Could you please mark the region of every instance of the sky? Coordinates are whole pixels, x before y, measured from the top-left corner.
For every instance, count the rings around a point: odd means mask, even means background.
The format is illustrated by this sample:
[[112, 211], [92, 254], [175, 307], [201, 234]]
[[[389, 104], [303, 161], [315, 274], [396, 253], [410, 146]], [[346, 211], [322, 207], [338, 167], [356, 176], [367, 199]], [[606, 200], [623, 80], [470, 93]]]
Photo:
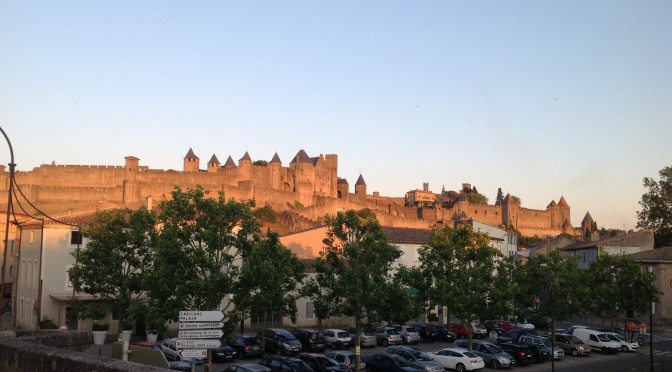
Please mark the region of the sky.
[[[587, 211], [600, 227], [634, 229], [645, 177], [659, 179], [658, 172], [672, 162], [672, 0], [646, 0], [378, 1], [170, 1], [60, 1], [0, 0], [0, 126], [11, 140], [18, 171], [28, 171], [43, 164], [123, 165], [125, 156], [133, 155], [151, 169], [182, 169], [183, 159], [190, 147], [201, 160], [202, 169], [214, 153], [222, 163], [230, 156], [237, 161], [247, 150], [253, 160], [270, 160], [276, 151], [285, 167], [301, 148], [311, 156], [338, 154], [338, 174], [353, 185], [361, 173], [370, 193], [400, 197], [428, 182], [431, 191], [460, 190], [462, 183], [471, 183], [494, 204], [498, 188], [521, 198], [523, 208], [542, 209], [563, 195], [571, 207], [573, 225], [578, 227]], [[0, 146], [0, 163], [9, 164], [9, 147]]]

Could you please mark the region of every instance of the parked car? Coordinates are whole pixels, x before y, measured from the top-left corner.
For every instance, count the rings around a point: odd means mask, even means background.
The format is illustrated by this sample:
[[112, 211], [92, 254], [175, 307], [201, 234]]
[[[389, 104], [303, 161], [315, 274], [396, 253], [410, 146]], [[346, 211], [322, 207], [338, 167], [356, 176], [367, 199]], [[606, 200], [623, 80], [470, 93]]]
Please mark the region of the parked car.
[[578, 328], [574, 329], [572, 334], [591, 347], [591, 350], [598, 350], [606, 354], [611, 354], [616, 353], [621, 349], [621, 345], [614, 342], [610, 340], [608, 336], [603, 332], [585, 328]]
[[479, 338], [484, 338], [487, 336], [488, 332], [485, 326], [479, 323], [473, 322], [471, 324], [473, 335], [472, 337]]
[[438, 332], [438, 327], [434, 325], [430, 324], [423, 324], [419, 325], [413, 325], [419, 333], [422, 342], [435, 342], [437, 338]]
[[428, 372], [443, 372], [444, 368], [443, 366], [435, 361], [425, 352], [414, 347], [404, 346], [391, 346], [386, 349], [386, 353], [394, 354], [398, 355]]
[[403, 343], [408, 344], [416, 344], [420, 342], [421, 338], [419, 333], [417, 329], [413, 326], [406, 325], [402, 326], [398, 325], [394, 327], [399, 333], [402, 337]]
[[530, 345], [541, 345], [545, 347], [549, 353], [548, 360], [551, 356], [550, 352], [553, 350], [552, 357], [557, 360], [564, 358], [564, 352], [557, 344], [554, 348], [549, 338], [539, 336], [529, 335], [524, 335], [519, 338], [519, 343]]
[[387, 347], [389, 345], [397, 345], [403, 343], [403, 340], [401, 336], [394, 328], [388, 327], [384, 327], [379, 329], [376, 335], [377, 344]]
[[281, 356], [269, 355], [264, 355], [259, 362], [259, 364], [268, 368], [274, 372], [313, 372], [312, 368], [307, 364], [303, 361], [297, 358]]
[[536, 336], [528, 335], [523, 335], [514, 343], [517, 344], [528, 346], [534, 357], [534, 362], [540, 363], [551, 360], [551, 352], [550, 348], [544, 345], [543, 341]]
[[468, 335], [469, 331], [465, 325], [463, 324], [452, 324], [449, 326], [449, 330], [455, 334], [457, 338], [468, 338]]
[[526, 319], [525, 319], [521, 322], [516, 322], [515, 325], [516, 328], [532, 330], [535, 330], [535, 326]]
[[346, 349], [350, 347], [351, 338], [348, 332], [340, 329], [324, 329], [322, 332], [327, 346], [333, 349], [340, 348], [344, 348]]
[[440, 364], [446, 369], [452, 369], [458, 372], [471, 371], [486, 367], [483, 358], [465, 349], [459, 348], [445, 348], [429, 354], [431, 358]]
[[609, 338], [609, 339], [620, 345], [620, 347], [621, 351], [625, 352], [630, 351], [638, 351], [639, 349], [639, 345], [636, 341], [631, 343], [626, 341], [623, 337], [616, 333], [609, 332], [605, 333]]
[[302, 346], [300, 342], [288, 331], [284, 329], [274, 328], [269, 328], [265, 330], [264, 338], [265, 336], [265, 351], [267, 352], [279, 354], [297, 354], [301, 352]]
[[515, 360], [517, 365], [521, 366], [524, 365], [529, 365], [535, 361], [534, 355], [530, 349], [527, 345], [516, 344], [512, 343], [506, 343], [498, 345], [502, 350], [512, 356]]
[[573, 334], [574, 330], [577, 329], [581, 328], [584, 329], [589, 329], [589, 327], [588, 326], [578, 325], [575, 325], [571, 326], [566, 329], [566, 333], [569, 334]]
[[497, 338], [497, 344], [517, 342], [520, 337], [524, 335], [536, 335], [536, 331], [529, 329], [523, 329], [517, 328], [519, 329], [513, 329], [506, 332]]
[[236, 350], [232, 347], [226, 344], [223, 344], [219, 347], [211, 349], [211, 354], [212, 362], [218, 363], [219, 362], [227, 362], [233, 360], [236, 355]]
[[318, 354], [311, 354], [303, 353], [298, 355], [298, 358], [302, 360], [311, 367], [313, 371], [318, 372], [348, 372], [350, 370], [340, 364], [335, 360], [324, 355]]
[[250, 357], [259, 357], [263, 355], [262, 345], [261, 341], [257, 336], [249, 335], [238, 335], [233, 338], [229, 343], [230, 346], [234, 348], [239, 359], [244, 359]]
[[259, 364], [229, 364], [222, 372], [260, 372], [271, 371], [269, 368]]
[[362, 358], [367, 365], [367, 369], [372, 372], [422, 372], [425, 370], [398, 355], [386, 353], [381, 354], [377, 354]]
[[303, 351], [309, 352], [324, 351], [326, 348], [326, 340], [323, 334], [320, 330], [316, 329], [298, 329], [290, 331], [297, 339], [301, 343]]
[[[636, 340], [640, 347], [649, 342], [649, 340], [648, 335], [643, 335], [639, 332], [637, 335], [637, 340]], [[626, 335], [624, 329], [618, 327], [613, 329], [613, 332], [619, 334], [622, 338], [626, 339]], [[612, 330], [604, 328], [605, 329], [599, 329], [599, 331], [608, 332], [612, 332]]]
[[[162, 342], [160, 347], [166, 358], [166, 359], [181, 362], [189, 362], [192, 358], [183, 358], [181, 355], [181, 349], [178, 349], [176, 344], [177, 338], [169, 338], [171, 339], [166, 339]], [[196, 358], [199, 362], [199, 364], [202, 363], [205, 358]]]
[[[339, 363], [347, 368], [351, 371], [355, 371], [356, 357], [355, 352], [347, 351], [334, 351], [326, 355], [326, 356], [331, 358], [335, 360]], [[360, 368], [362, 371], [366, 370], [366, 363], [362, 359], [360, 355]]]
[[436, 326], [437, 328], [437, 340], [447, 342], [453, 342], [457, 337], [454, 333], [450, 331], [447, 327], [443, 326]]
[[[516, 364], [516, 360], [512, 356], [505, 352], [498, 346], [489, 342], [478, 340], [472, 340], [472, 352], [482, 358], [485, 364], [495, 369], [502, 368], [507, 368]], [[454, 346], [466, 349], [468, 348], [468, 340], [464, 339], [459, 339], [454, 342]]]
[[[360, 347], [376, 347], [376, 336], [374, 332], [362, 330], [360, 333]], [[350, 346], [355, 346], [356, 340], [355, 327], [349, 327], [346, 329], [349, 334], [351, 339]]]
[[567, 334], [555, 334], [555, 344], [561, 348], [562, 348], [565, 353], [568, 353], [574, 356], [584, 355], [588, 355], [592, 352], [590, 346], [586, 344], [575, 336]]

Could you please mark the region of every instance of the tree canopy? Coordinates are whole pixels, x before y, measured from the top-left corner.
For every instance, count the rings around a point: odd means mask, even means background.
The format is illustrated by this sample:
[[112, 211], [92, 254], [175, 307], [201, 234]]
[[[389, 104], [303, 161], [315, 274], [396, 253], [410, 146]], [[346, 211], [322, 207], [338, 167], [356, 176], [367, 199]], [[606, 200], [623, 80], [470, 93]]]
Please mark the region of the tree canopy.
[[[155, 217], [153, 213], [145, 209], [132, 210], [128, 209], [101, 210], [95, 214], [93, 221], [82, 230], [82, 235], [88, 239], [88, 243], [81, 249], [72, 252], [77, 264], [68, 271], [75, 290], [90, 294], [101, 300], [98, 305], [102, 304], [115, 314], [122, 326], [131, 322], [129, 310], [137, 308], [137, 300], [144, 294], [148, 283], [148, 274], [152, 268], [152, 254], [156, 240]], [[81, 315], [87, 315], [85, 310]]]
[[672, 167], [668, 166], [659, 171], [660, 181], [645, 177], [642, 184], [649, 190], [642, 195], [642, 199], [639, 203], [643, 210], [637, 212], [638, 221], [637, 228], [649, 228], [654, 230], [654, 243], [655, 247], [672, 246]]

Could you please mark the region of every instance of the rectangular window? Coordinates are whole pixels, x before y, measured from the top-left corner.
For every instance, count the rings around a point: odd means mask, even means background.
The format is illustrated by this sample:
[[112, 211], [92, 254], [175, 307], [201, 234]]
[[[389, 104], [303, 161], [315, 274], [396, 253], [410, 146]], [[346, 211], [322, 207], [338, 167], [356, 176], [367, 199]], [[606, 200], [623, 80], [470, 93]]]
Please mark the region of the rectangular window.
[[72, 265], [68, 265], [66, 266], [65, 275], [65, 288], [68, 289], [72, 289], [73, 285], [72, 284], [68, 270], [72, 268], [74, 266]]
[[71, 234], [71, 244], [74, 245], [82, 244], [82, 236], [80, 231], [72, 231]]
[[314, 303], [312, 302], [306, 302], [306, 319], [313, 319], [314, 317]]

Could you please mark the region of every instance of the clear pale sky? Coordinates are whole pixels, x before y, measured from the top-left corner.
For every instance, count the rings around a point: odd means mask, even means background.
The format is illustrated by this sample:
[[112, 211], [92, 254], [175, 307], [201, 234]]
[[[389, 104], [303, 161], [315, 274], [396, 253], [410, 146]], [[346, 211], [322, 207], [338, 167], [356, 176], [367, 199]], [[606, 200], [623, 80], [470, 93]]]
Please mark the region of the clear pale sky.
[[[498, 187], [521, 198], [523, 207], [542, 209], [564, 195], [572, 209], [572, 224], [578, 226], [588, 210], [601, 228], [634, 228], [645, 176], [658, 179], [658, 170], [672, 165], [672, 1], [595, 0], [559, 1], [138, 1], [0, 1], [0, 124], [12, 142], [18, 171], [26, 171], [45, 163], [68, 164], [123, 165], [123, 158], [131, 154], [152, 169], [182, 169], [182, 160], [191, 146], [204, 167], [214, 152], [222, 163], [230, 155], [237, 161], [247, 149], [253, 160], [270, 160], [276, 150], [285, 166], [301, 148], [311, 156], [335, 152], [339, 157], [339, 174], [353, 186], [361, 171], [370, 192], [399, 197], [429, 181], [431, 191], [458, 190], [464, 181], [473, 184], [494, 203]], [[0, 162], [9, 163], [7, 146], [0, 146]]]

